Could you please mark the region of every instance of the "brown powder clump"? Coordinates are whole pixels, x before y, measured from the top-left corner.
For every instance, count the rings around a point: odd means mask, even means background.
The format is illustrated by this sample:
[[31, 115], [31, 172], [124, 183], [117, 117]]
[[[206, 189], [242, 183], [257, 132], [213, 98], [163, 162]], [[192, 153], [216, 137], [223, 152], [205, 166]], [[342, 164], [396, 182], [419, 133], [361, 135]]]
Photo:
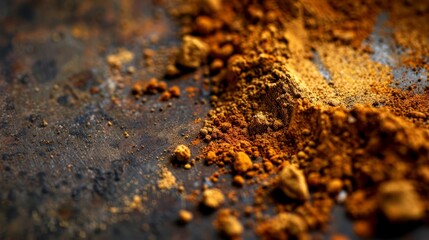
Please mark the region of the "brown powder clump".
[[168, 89], [168, 84], [164, 81], [160, 81], [156, 78], [152, 78], [148, 80], [140, 80], [135, 82], [132, 86], [131, 91], [137, 100], [138, 99], [142, 96], [145, 95], [153, 95], [159, 93], [161, 93], [159, 97], [160, 102], [161, 101], [165, 101], [169, 100], [174, 97], [175, 98], [181, 97], [180, 96], [180, 88], [176, 86], [173, 86]]
[[113, 54], [107, 56], [107, 63], [112, 67], [120, 68], [123, 64], [128, 63], [134, 59], [134, 54], [126, 49], [121, 48], [119, 49], [118, 49], [117, 53]]
[[191, 152], [190, 150], [187, 146], [183, 145], [178, 145], [175, 149], [174, 151], [175, 157], [178, 161], [183, 162], [185, 162], [189, 160], [191, 156]]
[[246, 153], [242, 152], [237, 152], [234, 157], [234, 170], [238, 173], [244, 173], [252, 167], [252, 162], [250, 158]]
[[245, 179], [241, 176], [239, 175], [235, 175], [237, 176], [234, 176], [233, 180], [233, 184], [238, 187], [242, 187], [245, 183]]
[[220, 234], [228, 238], [229, 239], [240, 239], [241, 234], [242, 234], [244, 229], [242, 225], [235, 215], [233, 215], [230, 209], [224, 209], [220, 210], [214, 223], [215, 228], [219, 231]]
[[193, 214], [190, 212], [186, 210], [180, 210], [178, 214], [178, 219], [180, 223], [185, 224], [189, 223], [193, 218]]
[[179, 97], [181, 96], [181, 92], [179, 87], [177, 86], [172, 86], [172, 88], [171, 86], [169, 90], [168, 90], [172, 97]]
[[182, 48], [181, 48], [177, 59], [177, 63], [180, 65], [184, 67], [191, 68], [198, 68], [203, 62], [206, 58], [208, 53], [208, 46], [202, 41], [198, 38], [190, 36], [184, 36], [183, 39]]
[[218, 208], [224, 203], [225, 199], [224, 195], [221, 190], [220, 190], [216, 188], [211, 188], [213, 189], [206, 189], [203, 193], [202, 204], [206, 207], [214, 209]]
[[326, 189], [328, 193], [332, 194], [336, 194], [341, 191], [341, 190], [343, 187], [343, 182], [339, 179], [333, 179], [328, 182], [327, 187]]

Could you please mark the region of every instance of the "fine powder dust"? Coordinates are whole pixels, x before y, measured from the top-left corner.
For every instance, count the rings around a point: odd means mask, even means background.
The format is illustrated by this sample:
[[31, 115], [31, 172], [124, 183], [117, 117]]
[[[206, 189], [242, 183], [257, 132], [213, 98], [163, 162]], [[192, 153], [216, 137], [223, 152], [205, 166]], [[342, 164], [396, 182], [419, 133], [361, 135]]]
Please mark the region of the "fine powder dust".
[[[393, 80], [391, 67], [371, 60], [372, 49], [363, 43], [371, 34], [378, 15], [383, 12], [390, 12], [390, 26], [394, 31], [393, 36], [399, 46], [407, 46], [403, 64], [413, 67], [429, 68], [422, 59], [428, 56], [428, 27], [429, 4], [422, 1], [335, 1], [286, 0], [246, 1], [195, 0], [176, 5], [170, 12], [181, 21], [184, 38], [192, 38], [205, 43], [208, 47], [206, 58], [196, 61], [209, 69], [212, 108], [200, 135], [208, 144], [203, 150], [202, 158], [209, 164], [215, 164], [221, 169], [210, 178], [214, 183], [221, 174], [232, 174], [236, 186], [257, 185], [250, 211], [237, 212], [238, 219], [245, 214], [255, 216], [255, 232], [263, 239], [286, 239], [291, 236], [306, 239], [309, 230], [325, 230], [331, 218], [330, 214], [340, 192], [347, 193], [344, 206], [349, 215], [355, 222], [355, 233], [361, 236], [371, 236], [379, 225], [417, 222], [429, 219], [427, 214], [429, 190], [429, 164], [428, 97], [427, 92], [417, 95], [390, 87]], [[251, 159], [244, 169], [235, 169], [238, 153]], [[289, 196], [302, 196], [303, 189], [308, 189], [312, 198], [297, 198], [291, 202]], [[266, 208], [275, 205], [276, 215], [264, 213]], [[176, 67], [188, 64], [182, 61]], [[225, 234], [225, 229], [218, 230]]]

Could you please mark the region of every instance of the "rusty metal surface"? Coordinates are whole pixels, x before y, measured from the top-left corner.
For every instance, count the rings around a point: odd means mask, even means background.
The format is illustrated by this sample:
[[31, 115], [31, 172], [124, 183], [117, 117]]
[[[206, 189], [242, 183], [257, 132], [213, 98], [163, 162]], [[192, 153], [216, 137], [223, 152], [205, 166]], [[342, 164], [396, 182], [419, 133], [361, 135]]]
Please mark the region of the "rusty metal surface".
[[[206, 115], [209, 105], [201, 103], [200, 99], [207, 99], [207, 93], [202, 90], [192, 99], [185, 96], [172, 100], [172, 106], [158, 101], [158, 96], [149, 96], [146, 104], [133, 99], [127, 86], [122, 90], [116, 87], [104, 58], [119, 46], [135, 52], [135, 61], [129, 64], [141, 70], [144, 63], [141, 56], [142, 46], [158, 50], [155, 62], [160, 65], [167, 60], [169, 48], [178, 44], [175, 28], [162, 9], [149, 1], [134, 1], [132, 11], [124, 13], [120, 1], [0, 1], [0, 63], [1, 67], [0, 84], [0, 227], [0, 239], [67, 239], [80, 237], [121, 239], [180, 238], [203, 238], [207, 236], [216, 236], [209, 220], [198, 221], [191, 227], [199, 230], [178, 226], [175, 222], [177, 211], [187, 205], [177, 190], [165, 191], [153, 190], [159, 177], [160, 164], [173, 169], [178, 181], [191, 190], [204, 182], [203, 177], [214, 170], [199, 165], [189, 171], [169, 164], [171, 153], [163, 151], [181, 143], [187, 143], [194, 138], [201, 123], [195, 124], [193, 120]], [[107, 211], [111, 207], [120, 207], [124, 205], [124, 197], [131, 197], [135, 194], [148, 195], [143, 212], [129, 214], [124, 220], [115, 220], [118, 216]], [[134, 14], [130, 17], [143, 27], [129, 36], [124, 36], [121, 25], [125, 14]], [[89, 28], [90, 36], [79, 39], [73, 36], [73, 27], [80, 23]], [[173, 81], [168, 84], [179, 84], [183, 90], [187, 85], [200, 86], [189, 75]], [[143, 72], [133, 76], [130, 81], [140, 78], [161, 76], [160, 70], [148, 71], [143, 67]], [[89, 95], [89, 88], [96, 85], [102, 90], [100, 95]], [[112, 103], [111, 95], [116, 95], [120, 102], [119, 106]], [[151, 43], [154, 35], [158, 38], [157, 44]], [[124, 131], [129, 132], [130, 138], [124, 138]], [[108, 121], [114, 124], [110, 127], [106, 125]], [[49, 123], [44, 128], [43, 121]]]
[[[159, 191], [156, 187], [161, 164], [167, 166], [187, 190], [199, 189], [207, 181], [203, 178], [217, 170], [199, 163], [188, 171], [170, 163], [172, 146], [182, 143], [188, 143], [195, 138], [202, 123], [194, 121], [207, 115], [209, 104], [203, 104], [202, 99], [208, 100], [208, 92], [201, 87], [202, 81], [195, 81], [192, 74], [168, 82], [179, 86], [183, 89], [190, 85], [200, 90], [194, 98], [183, 97], [171, 100], [172, 106], [157, 100], [158, 96], [150, 96], [145, 104], [130, 97], [130, 84], [125, 84], [123, 89], [115, 83], [105, 60], [107, 55], [122, 47], [135, 53], [134, 61], [126, 66], [135, 66], [138, 72], [125, 81], [131, 82], [137, 79], [161, 76], [172, 47], [179, 45], [177, 29], [162, 7], [151, 1], [53, 1], [47, 0], [21, 1], [0, 1], [0, 190], [0, 239], [68, 239], [73, 238], [112, 239], [214, 239], [219, 238], [212, 226], [213, 215], [202, 215], [194, 205], [190, 205], [177, 190]], [[124, 206], [124, 197], [131, 197], [136, 194], [148, 197], [143, 203], [143, 211], [126, 214], [111, 214], [108, 208]], [[345, 218], [343, 210], [339, 207], [334, 210], [334, 220], [331, 232], [341, 232], [351, 236], [351, 225]], [[175, 223], [177, 211], [185, 207], [194, 213], [195, 221], [185, 227]], [[157, 50], [154, 70], [146, 66], [142, 54], [143, 47]], [[234, 207], [239, 208], [250, 201], [248, 192], [253, 190], [249, 186], [247, 191], [237, 192], [239, 201]], [[219, 184], [224, 188], [229, 188], [230, 176], [223, 176]], [[88, 91], [95, 86], [100, 88], [101, 94], [91, 95]], [[252, 232], [249, 228], [243, 236], [247, 239], [254, 239]], [[113, 104], [112, 95], [119, 99], [119, 104]], [[124, 130], [131, 136], [124, 138]], [[198, 147], [193, 147], [192, 152], [197, 153]], [[107, 125], [108, 120], [112, 122], [112, 126]]]

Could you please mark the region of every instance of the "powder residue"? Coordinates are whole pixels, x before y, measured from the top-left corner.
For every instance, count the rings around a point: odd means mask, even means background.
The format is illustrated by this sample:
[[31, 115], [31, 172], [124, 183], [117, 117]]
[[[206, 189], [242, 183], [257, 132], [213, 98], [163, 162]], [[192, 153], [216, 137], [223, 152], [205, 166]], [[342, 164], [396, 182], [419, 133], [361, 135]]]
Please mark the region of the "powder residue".
[[[241, 187], [238, 191], [246, 191], [244, 185], [254, 185], [253, 209], [246, 213], [255, 215], [255, 233], [262, 239], [298, 237], [306, 238], [308, 231], [326, 229], [331, 219], [331, 211], [341, 192], [347, 193], [344, 202], [347, 213], [355, 222], [356, 234], [367, 237], [374, 233], [373, 228], [394, 222], [411, 222], [429, 217], [422, 207], [429, 194], [428, 180], [429, 145], [427, 88], [420, 95], [392, 87], [393, 77], [392, 66], [376, 62], [372, 57], [373, 49], [364, 43], [373, 31], [378, 15], [389, 11], [395, 44], [410, 48], [402, 57], [405, 65], [415, 68], [428, 68], [423, 56], [427, 57], [428, 31], [417, 26], [427, 20], [429, 5], [420, 1], [311, 1], [307, 0], [223, 1], [219, 9], [211, 11], [199, 0], [185, 2], [170, 12], [182, 22], [182, 34], [188, 37], [192, 36], [205, 43], [208, 49], [206, 59], [199, 58], [193, 66], [202, 65], [210, 78], [207, 82], [211, 95], [212, 108], [200, 132], [200, 138], [207, 143], [200, 156], [208, 165], [215, 164], [220, 168], [210, 179], [216, 184], [221, 174], [232, 174], [231, 184]], [[264, 210], [271, 207], [276, 211], [268, 218], [262, 217]], [[233, 196], [235, 192], [226, 192], [225, 196]], [[395, 190], [396, 186], [405, 186], [400, 190]]]
[[176, 182], [176, 177], [166, 168], [162, 168], [161, 171], [160, 175], [160, 179], [158, 181], [158, 188], [161, 189], [170, 189], [176, 187], [177, 183]]

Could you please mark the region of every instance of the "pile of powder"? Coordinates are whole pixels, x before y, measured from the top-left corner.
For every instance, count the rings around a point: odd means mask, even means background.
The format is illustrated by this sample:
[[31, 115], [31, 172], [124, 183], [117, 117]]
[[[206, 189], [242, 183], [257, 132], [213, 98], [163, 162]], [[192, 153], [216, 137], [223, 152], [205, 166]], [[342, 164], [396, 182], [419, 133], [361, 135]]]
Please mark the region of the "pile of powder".
[[[291, 0], [285, 1], [219, 1], [193, 0], [176, 6], [171, 11], [182, 23], [183, 38], [204, 43], [204, 61], [199, 57], [195, 66], [206, 63], [204, 67], [210, 74], [211, 110], [200, 133], [208, 145], [204, 147], [202, 157], [208, 165], [215, 164], [221, 169], [210, 178], [214, 183], [223, 174], [232, 174], [236, 186], [256, 185], [251, 211], [237, 213], [233, 221], [246, 214], [255, 215], [255, 233], [264, 239], [296, 237], [305, 238], [310, 230], [325, 230], [331, 218], [331, 210], [336, 202], [343, 202], [349, 215], [355, 222], [356, 233], [367, 236], [373, 234], [379, 225], [418, 222], [427, 219], [429, 188], [429, 132], [427, 128], [428, 93], [414, 96], [390, 86], [393, 77], [389, 66], [374, 62], [371, 57], [372, 49], [362, 43], [372, 32], [378, 15], [384, 11], [390, 12], [393, 26], [398, 25], [395, 37], [399, 45], [405, 45], [411, 48], [407, 64], [428, 69], [428, 64], [420, 60], [427, 52], [428, 31], [414, 27], [403, 30], [413, 22], [422, 22], [429, 10], [428, 3], [409, 4], [410, 1], [328, 1]], [[273, 205], [276, 214], [268, 214], [265, 210]]]

